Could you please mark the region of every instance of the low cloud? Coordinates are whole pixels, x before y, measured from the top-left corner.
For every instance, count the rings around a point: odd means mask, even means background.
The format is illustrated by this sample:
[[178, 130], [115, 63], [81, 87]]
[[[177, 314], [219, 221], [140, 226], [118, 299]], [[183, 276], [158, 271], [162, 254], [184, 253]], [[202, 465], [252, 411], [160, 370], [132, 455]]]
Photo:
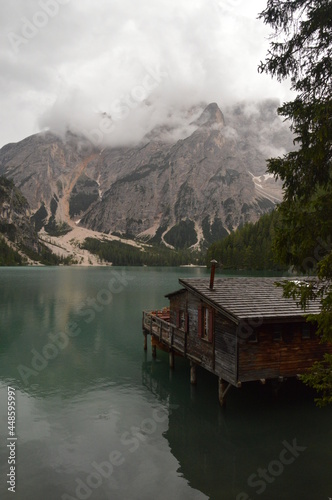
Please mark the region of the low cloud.
[[0, 97], [3, 116], [0, 137], [1, 144], [16, 140], [42, 129], [50, 129], [62, 135], [68, 129], [84, 133], [100, 129], [100, 122], [106, 117], [113, 122], [112, 132], [103, 132], [103, 140], [110, 144], [124, 144], [138, 141], [157, 127], [164, 127], [164, 135], [170, 139], [186, 134], [188, 123], [183, 119], [187, 111], [202, 102], [217, 102], [222, 109], [242, 99], [252, 100], [277, 96], [282, 100], [287, 94], [286, 87], [257, 72], [257, 66], [266, 53], [268, 29], [255, 17], [265, 8], [266, 0], [256, 0], [250, 3], [243, 0], [218, 0], [189, 2], [185, 0], [145, 0], [139, 3], [129, 0], [110, 2], [103, 0], [93, 4], [90, 0], [31, 0], [2, 3], [0, 21], [3, 36], [0, 61], [3, 66]]

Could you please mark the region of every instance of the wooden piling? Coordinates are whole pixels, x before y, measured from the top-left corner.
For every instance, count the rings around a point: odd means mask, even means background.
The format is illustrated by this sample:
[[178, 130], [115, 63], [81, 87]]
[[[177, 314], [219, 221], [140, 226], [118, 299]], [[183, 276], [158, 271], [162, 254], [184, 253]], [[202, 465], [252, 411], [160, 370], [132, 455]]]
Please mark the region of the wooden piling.
[[191, 360], [190, 365], [190, 381], [192, 385], [196, 385], [197, 383], [196, 367], [197, 365], [193, 362]]
[[147, 334], [148, 333], [144, 332], [144, 350], [147, 351]]
[[226, 382], [226, 381], [221, 378], [219, 378], [219, 401], [221, 406], [223, 406], [225, 403], [226, 394], [227, 394], [231, 386], [231, 384]]
[[169, 365], [171, 369], [174, 369], [174, 352], [175, 351], [171, 350], [169, 352]]

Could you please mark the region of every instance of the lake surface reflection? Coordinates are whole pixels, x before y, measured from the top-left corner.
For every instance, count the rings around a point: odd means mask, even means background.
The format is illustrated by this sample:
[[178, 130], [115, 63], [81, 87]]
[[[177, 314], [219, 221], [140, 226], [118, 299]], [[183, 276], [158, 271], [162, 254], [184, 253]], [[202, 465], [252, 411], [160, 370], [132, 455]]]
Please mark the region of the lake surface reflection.
[[0, 453], [1, 499], [14, 498], [7, 488], [8, 461], [7, 386], [16, 388], [16, 498], [20, 500], [87, 499], [95, 500], [122, 499], [228, 499], [244, 500], [248, 498], [326, 500], [332, 496], [331, 465], [331, 409], [317, 409], [313, 402], [313, 394], [298, 382], [286, 382], [277, 394], [270, 385], [248, 384], [229, 393], [226, 408], [219, 408], [216, 376], [198, 370], [198, 386], [192, 387], [189, 381], [189, 363], [177, 357], [175, 370], [170, 372], [167, 354], [159, 352], [156, 360], [152, 360], [150, 347], [144, 352], [141, 326], [142, 310], [166, 306], [165, 294], [178, 289], [178, 277], [207, 276], [206, 269], [170, 268], [5, 268], [0, 270], [0, 429], [2, 446]]

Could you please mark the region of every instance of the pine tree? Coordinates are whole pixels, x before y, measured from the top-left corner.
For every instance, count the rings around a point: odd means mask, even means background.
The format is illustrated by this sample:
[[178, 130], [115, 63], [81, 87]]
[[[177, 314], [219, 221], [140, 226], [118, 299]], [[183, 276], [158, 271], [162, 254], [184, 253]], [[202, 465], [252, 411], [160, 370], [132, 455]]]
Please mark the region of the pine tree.
[[[332, 342], [332, 248], [331, 244], [332, 224], [332, 25], [332, 0], [294, 0], [290, 1], [268, 0], [266, 9], [258, 16], [273, 29], [273, 36], [267, 58], [259, 65], [259, 70], [270, 74], [280, 81], [291, 77], [291, 87], [296, 93], [295, 99], [282, 105], [278, 110], [279, 114], [289, 121], [295, 137], [296, 149], [280, 158], [273, 158], [268, 161], [268, 171], [283, 181], [284, 199], [278, 210], [281, 217], [280, 229], [276, 229], [275, 242], [276, 251], [281, 261], [307, 273], [315, 271], [319, 279], [318, 283], [305, 287], [299, 287], [294, 282], [284, 286], [284, 293], [298, 301], [305, 307], [310, 299], [320, 300], [322, 306], [320, 314], [310, 319], [317, 322], [319, 333], [325, 341]], [[307, 383], [321, 392], [321, 397], [316, 401], [321, 405], [332, 403], [332, 357], [327, 354], [323, 362], [314, 366], [310, 373], [303, 378]]]

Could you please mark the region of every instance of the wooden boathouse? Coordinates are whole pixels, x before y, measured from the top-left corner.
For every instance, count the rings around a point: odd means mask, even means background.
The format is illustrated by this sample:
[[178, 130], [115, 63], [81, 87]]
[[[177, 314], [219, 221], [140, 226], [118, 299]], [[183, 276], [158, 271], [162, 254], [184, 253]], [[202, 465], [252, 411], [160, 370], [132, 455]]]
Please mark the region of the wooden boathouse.
[[147, 335], [151, 334], [152, 353], [155, 357], [157, 347], [169, 352], [170, 366], [174, 367], [174, 354], [179, 354], [190, 360], [191, 370], [191, 383], [196, 384], [196, 367], [200, 366], [219, 377], [219, 400], [222, 405], [230, 386], [241, 387], [242, 383], [250, 381], [260, 381], [264, 384], [267, 379], [281, 380], [304, 373], [316, 361], [321, 360], [325, 352], [332, 352], [332, 346], [322, 343], [316, 334], [314, 324], [306, 322], [305, 315], [320, 313], [320, 304], [313, 301], [305, 311], [298, 307], [294, 300], [283, 297], [283, 289], [275, 286], [276, 278], [214, 278], [214, 269], [210, 278], [180, 279], [181, 289], [167, 295], [169, 306], [160, 311], [143, 311], [144, 348], [147, 349]]

